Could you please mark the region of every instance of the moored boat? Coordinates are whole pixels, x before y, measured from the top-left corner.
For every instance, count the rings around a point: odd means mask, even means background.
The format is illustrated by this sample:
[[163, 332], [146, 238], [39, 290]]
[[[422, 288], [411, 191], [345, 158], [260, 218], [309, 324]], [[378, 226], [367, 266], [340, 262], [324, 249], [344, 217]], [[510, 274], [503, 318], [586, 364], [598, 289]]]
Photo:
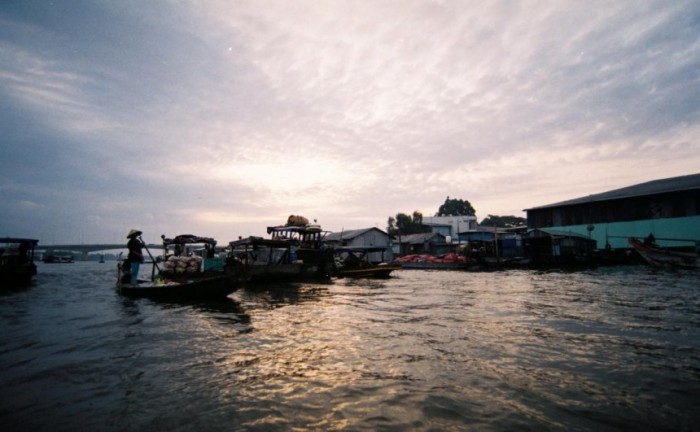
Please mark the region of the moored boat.
[[34, 250], [38, 243], [35, 239], [5, 237], [0, 239], [0, 288], [9, 288], [25, 286], [30, 284], [32, 279], [37, 273], [37, 268], [34, 262]]
[[234, 269], [252, 282], [275, 281], [297, 281], [307, 279], [330, 279], [334, 271], [333, 266], [334, 261], [332, 250], [323, 245], [322, 241], [327, 232], [322, 230], [318, 224], [309, 224], [305, 218], [297, 216], [290, 216], [287, 224], [283, 226], [268, 227], [267, 232], [271, 238], [265, 238], [253, 236], [230, 242], [230, 260]]
[[632, 237], [627, 240], [631, 247], [649, 264], [658, 267], [700, 268], [700, 259], [698, 253], [690, 252], [682, 252], [660, 247], [650, 241], [643, 242], [636, 238]]
[[[334, 254], [336, 258], [336, 265], [337, 271], [340, 276], [354, 278], [388, 278], [393, 271], [401, 269], [400, 265], [391, 265], [384, 261], [384, 254], [386, 251], [386, 247], [340, 247], [334, 249]], [[371, 257], [375, 254], [382, 254], [378, 261], [373, 261]]]
[[71, 255], [62, 255], [48, 254], [43, 257], [43, 262], [48, 264], [67, 263], [74, 263], [74, 257]]

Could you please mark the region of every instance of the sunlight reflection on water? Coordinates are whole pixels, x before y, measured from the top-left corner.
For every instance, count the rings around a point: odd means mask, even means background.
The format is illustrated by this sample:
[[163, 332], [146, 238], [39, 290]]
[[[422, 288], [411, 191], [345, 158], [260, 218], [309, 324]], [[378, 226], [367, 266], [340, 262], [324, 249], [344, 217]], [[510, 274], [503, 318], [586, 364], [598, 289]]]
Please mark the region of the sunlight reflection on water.
[[37, 284], [26, 291], [0, 297], [2, 318], [0, 394], [4, 403], [0, 420], [16, 429], [48, 428], [63, 430], [92, 426], [100, 430], [174, 429], [233, 430], [346, 429], [356, 430], [401, 429], [549, 430], [693, 429], [699, 417], [694, 408], [700, 392], [700, 276], [695, 273], [666, 273], [635, 267], [569, 272], [516, 271], [487, 273], [400, 271], [389, 280], [338, 280], [328, 284], [273, 285], [240, 290], [224, 301], [197, 303], [167, 303], [120, 298], [112, 289], [114, 274], [106, 264], [79, 263], [63, 266], [41, 266]]

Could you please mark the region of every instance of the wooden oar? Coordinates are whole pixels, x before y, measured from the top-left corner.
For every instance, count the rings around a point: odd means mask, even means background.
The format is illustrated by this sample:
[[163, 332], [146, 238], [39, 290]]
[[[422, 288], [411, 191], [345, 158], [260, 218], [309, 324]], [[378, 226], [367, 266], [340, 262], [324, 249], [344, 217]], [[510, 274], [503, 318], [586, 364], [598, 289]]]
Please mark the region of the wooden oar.
[[158, 266], [156, 259], [155, 259], [146, 245], [146, 244], [141, 237], [140, 235], [138, 238], [141, 242], [143, 246], [146, 250], [154, 265], [159, 272], [161, 272], [161, 270]]

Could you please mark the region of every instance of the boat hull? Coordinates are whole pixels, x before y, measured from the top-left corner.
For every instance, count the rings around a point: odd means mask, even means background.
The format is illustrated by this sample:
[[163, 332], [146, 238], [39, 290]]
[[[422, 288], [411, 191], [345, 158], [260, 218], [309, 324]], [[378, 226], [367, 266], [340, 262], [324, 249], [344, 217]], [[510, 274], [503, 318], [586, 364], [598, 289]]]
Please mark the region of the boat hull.
[[339, 272], [342, 277], [355, 278], [387, 278], [391, 277], [391, 273], [396, 270], [400, 270], [402, 268], [399, 266], [374, 266], [370, 267], [353, 269], [340, 269]]
[[697, 253], [681, 252], [660, 248], [654, 245], [646, 244], [634, 238], [629, 238], [629, 243], [636, 252], [649, 264], [658, 267], [700, 268], [700, 260]]
[[24, 238], [4, 237], [0, 239], [0, 290], [5, 289], [11, 289], [30, 285], [33, 278], [37, 273], [37, 268], [34, 262], [34, 250], [39, 240]]
[[43, 263], [50, 264], [61, 264], [74, 263], [74, 258], [71, 256], [48, 256], [43, 259]]
[[302, 267], [300, 265], [290, 264], [280, 264], [282, 265], [258, 266], [250, 266], [243, 269], [243, 272], [249, 276], [249, 282], [283, 282], [296, 281], [302, 279], [303, 277]]
[[433, 262], [402, 262], [399, 266], [403, 269], [411, 269], [434, 270], [465, 270], [469, 268], [469, 266], [467, 263], [455, 262], [445, 262], [441, 263]]
[[149, 282], [136, 284], [137, 285], [130, 284], [118, 283], [117, 288], [118, 292], [123, 295], [133, 297], [166, 298], [173, 299], [213, 299], [226, 297], [238, 289], [242, 281], [238, 278], [232, 277], [229, 275], [206, 277], [190, 280], [174, 281], [166, 280], [163, 284], [158, 284]]
[[34, 276], [37, 274], [36, 266], [32, 264], [27, 266], [13, 269], [2, 269], [0, 272], [0, 288], [16, 288], [30, 285]]
[[328, 275], [324, 272], [319, 272], [318, 266], [308, 266], [301, 264], [289, 263], [287, 264], [255, 265], [240, 265], [233, 271], [250, 283], [277, 282], [293, 282], [309, 280], [329, 279]]

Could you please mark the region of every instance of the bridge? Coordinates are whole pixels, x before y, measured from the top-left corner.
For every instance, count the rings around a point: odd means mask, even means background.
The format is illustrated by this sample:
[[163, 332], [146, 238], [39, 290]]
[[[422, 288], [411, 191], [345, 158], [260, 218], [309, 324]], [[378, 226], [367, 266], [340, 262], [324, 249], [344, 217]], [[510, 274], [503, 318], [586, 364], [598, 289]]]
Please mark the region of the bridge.
[[[127, 247], [123, 242], [118, 244], [75, 244], [43, 245], [39, 244], [35, 249], [35, 252], [47, 254], [53, 254], [58, 251], [73, 253], [77, 255], [76, 259], [87, 260], [89, 252], [109, 251], [111, 250], [122, 251], [126, 251]], [[161, 254], [163, 245], [161, 244], [147, 244], [146, 246], [154, 256]]]

